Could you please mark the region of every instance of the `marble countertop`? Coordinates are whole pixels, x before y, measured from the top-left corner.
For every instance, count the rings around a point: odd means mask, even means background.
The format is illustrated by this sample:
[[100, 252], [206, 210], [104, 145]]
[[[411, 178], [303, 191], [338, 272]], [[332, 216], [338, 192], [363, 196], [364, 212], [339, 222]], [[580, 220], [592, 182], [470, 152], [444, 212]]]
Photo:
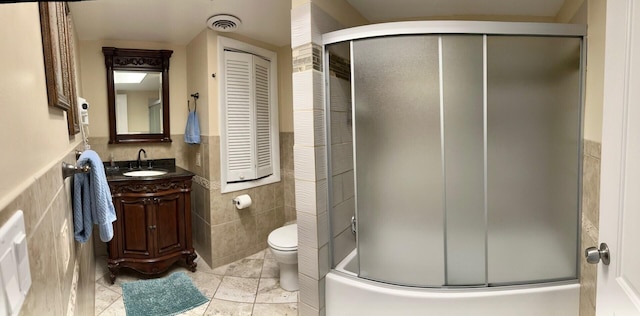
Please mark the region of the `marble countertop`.
[[[156, 160], [143, 160], [141, 163], [142, 168], [130, 168], [130, 166], [136, 166], [138, 161], [119, 161], [111, 163], [112, 162], [104, 162], [107, 179], [108, 182], [133, 181], [144, 181], [165, 179], [183, 177], [191, 177], [195, 175], [192, 172], [175, 165], [175, 159], [160, 159]], [[137, 170], [159, 170], [168, 171], [165, 174], [153, 176], [137, 177], [125, 176], [123, 173]], [[151, 168], [149, 168], [149, 161], [151, 161]]]

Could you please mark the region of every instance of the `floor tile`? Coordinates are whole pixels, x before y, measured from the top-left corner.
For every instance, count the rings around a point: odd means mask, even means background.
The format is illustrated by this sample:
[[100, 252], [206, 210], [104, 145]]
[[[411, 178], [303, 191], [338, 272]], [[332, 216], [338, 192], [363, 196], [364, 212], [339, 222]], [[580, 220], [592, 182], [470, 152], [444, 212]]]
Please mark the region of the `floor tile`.
[[225, 275], [230, 276], [242, 277], [249, 278], [259, 278], [262, 270], [263, 260], [261, 259], [242, 259], [237, 261], [230, 264], [227, 271]]
[[231, 264], [226, 264], [228, 265], [225, 265], [212, 269], [212, 273], [214, 274], [221, 275], [225, 275], [230, 265]]
[[275, 259], [270, 249], [271, 248], [267, 248], [266, 250], [265, 248], [265, 255], [264, 259]]
[[238, 302], [254, 303], [255, 301], [259, 279], [255, 278], [245, 278], [229, 276], [225, 276], [222, 281], [215, 294], [214, 298]]
[[126, 315], [126, 311], [122, 297], [120, 297], [106, 309], [101, 313], [100, 312], [99, 316], [119, 316]]
[[246, 259], [264, 259], [266, 251], [266, 249], [264, 250], [262, 250], [252, 255], [245, 258]]
[[294, 316], [298, 315], [297, 304], [254, 304], [253, 315], [260, 316], [264, 315], [275, 316]]
[[210, 301], [209, 301], [195, 308], [185, 312], [177, 315], [178, 316], [200, 316], [204, 315], [209, 305]]
[[221, 276], [206, 273], [202, 272], [197, 272], [193, 273], [189, 273], [187, 274], [191, 279], [196, 287], [201, 291], [203, 295], [210, 299], [213, 297], [221, 282], [223, 277]]
[[96, 284], [95, 289], [95, 314], [97, 315], [105, 310], [114, 302], [121, 297], [121, 295], [99, 284]]
[[279, 278], [279, 269], [277, 261], [274, 259], [264, 259], [264, 261], [262, 269], [261, 278]]
[[[264, 316], [291, 315], [297, 315], [297, 302], [299, 298], [299, 291], [291, 292], [282, 290], [279, 286], [279, 272], [278, 265], [268, 248], [250, 256], [227, 265], [212, 269], [202, 260], [198, 260], [198, 266], [196, 272], [191, 272], [181, 265], [174, 265], [163, 277], [183, 270], [192, 280], [194, 284], [210, 301], [183, 313], [178, 316], [225, 315], [237, 316], [248, 315]], [[125, 309], [122, 297], [122, 283], [144, 279], [144, 276], [128, 269], [122, 269], [119, 274], [114, 285], [110, 284], [106, 264], [106, 260], [104, 256], [96, 258], [96, 288], [95, 315], [105, 316], [116, 315], [125, 315]]]
[[209, 316], [251, 316], [252, 314], [253, 304], [247, 303], [243, 303], [227, 301], [223, 300], [213, 299], [209, 305], [204, 315]]
[[279, 279], [271, 278], [262, 278], [259, 283], [258, 292], [256, 298], [256, 303], [296, 303], [298, 298], [298, 291], [291, 292], [282, 289], [279, 284]]
[[199, 258], [196, 261], [197, 264], [196, 271], [212, 274], [215, 274], [214, 269], [210, 268], [206, 261]]
[[109, 275], [106, 275], [102, 278], [96, 281], [96, 283], [101, 285], [112, 291], [122, 294], [122, 283], [136, 281], [141, 279], [140, 277], [132, 272], [128, 271], [123, 271], [117, 275], [114, 285], [110, 283]]

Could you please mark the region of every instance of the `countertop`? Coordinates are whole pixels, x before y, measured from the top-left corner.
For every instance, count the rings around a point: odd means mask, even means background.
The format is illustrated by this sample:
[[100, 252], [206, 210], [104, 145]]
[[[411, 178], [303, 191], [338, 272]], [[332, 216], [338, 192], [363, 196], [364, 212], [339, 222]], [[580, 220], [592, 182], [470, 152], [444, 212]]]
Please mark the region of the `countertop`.
[[[152, 168], [148, 167], [148, 160], [144, 160], [141, 162], [142, 168], [129, 168], [130, 164], [132, 167], [138, 163], [135, 161], [121, 161], [113, 162], [114, 167], [110, 162], [104, 162], [107, 179], [108, 182], [135, 181], [142, 181], [157, 180], [184, 177], [192, 177], [195, 175], [190, 171], [186, 170], [175, 165], [175, 159], [159, 159], [157, 160], [150, 160]], [[124, 176], [123, 173], [137, 170], [163, 170], [168, 172], [162, 175], [143, 177], [138, 177]]]

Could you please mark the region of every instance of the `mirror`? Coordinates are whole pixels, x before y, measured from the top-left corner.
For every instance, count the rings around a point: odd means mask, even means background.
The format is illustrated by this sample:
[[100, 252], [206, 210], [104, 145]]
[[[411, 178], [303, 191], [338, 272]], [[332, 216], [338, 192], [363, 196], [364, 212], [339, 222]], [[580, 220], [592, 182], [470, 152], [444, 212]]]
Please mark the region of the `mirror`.
[[169, 61], [172, 51], [166, 50], [121, 49], [112, 47], [103, 47], [107, 72], [107, 84], [109, 116], [110, 138], [109, 143], [162, 142], [171, 142], [169, 124], [169, 83], [168, 77]]

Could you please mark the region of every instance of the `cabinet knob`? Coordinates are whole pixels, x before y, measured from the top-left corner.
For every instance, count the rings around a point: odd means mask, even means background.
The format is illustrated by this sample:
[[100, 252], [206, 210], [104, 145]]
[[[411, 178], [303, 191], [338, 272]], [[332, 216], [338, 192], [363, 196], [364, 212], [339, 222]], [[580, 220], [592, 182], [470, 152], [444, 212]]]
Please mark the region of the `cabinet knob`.
[[156, 229], [156, 225], [151, 225], [148, 227], [151, 231], [152, 230]]

